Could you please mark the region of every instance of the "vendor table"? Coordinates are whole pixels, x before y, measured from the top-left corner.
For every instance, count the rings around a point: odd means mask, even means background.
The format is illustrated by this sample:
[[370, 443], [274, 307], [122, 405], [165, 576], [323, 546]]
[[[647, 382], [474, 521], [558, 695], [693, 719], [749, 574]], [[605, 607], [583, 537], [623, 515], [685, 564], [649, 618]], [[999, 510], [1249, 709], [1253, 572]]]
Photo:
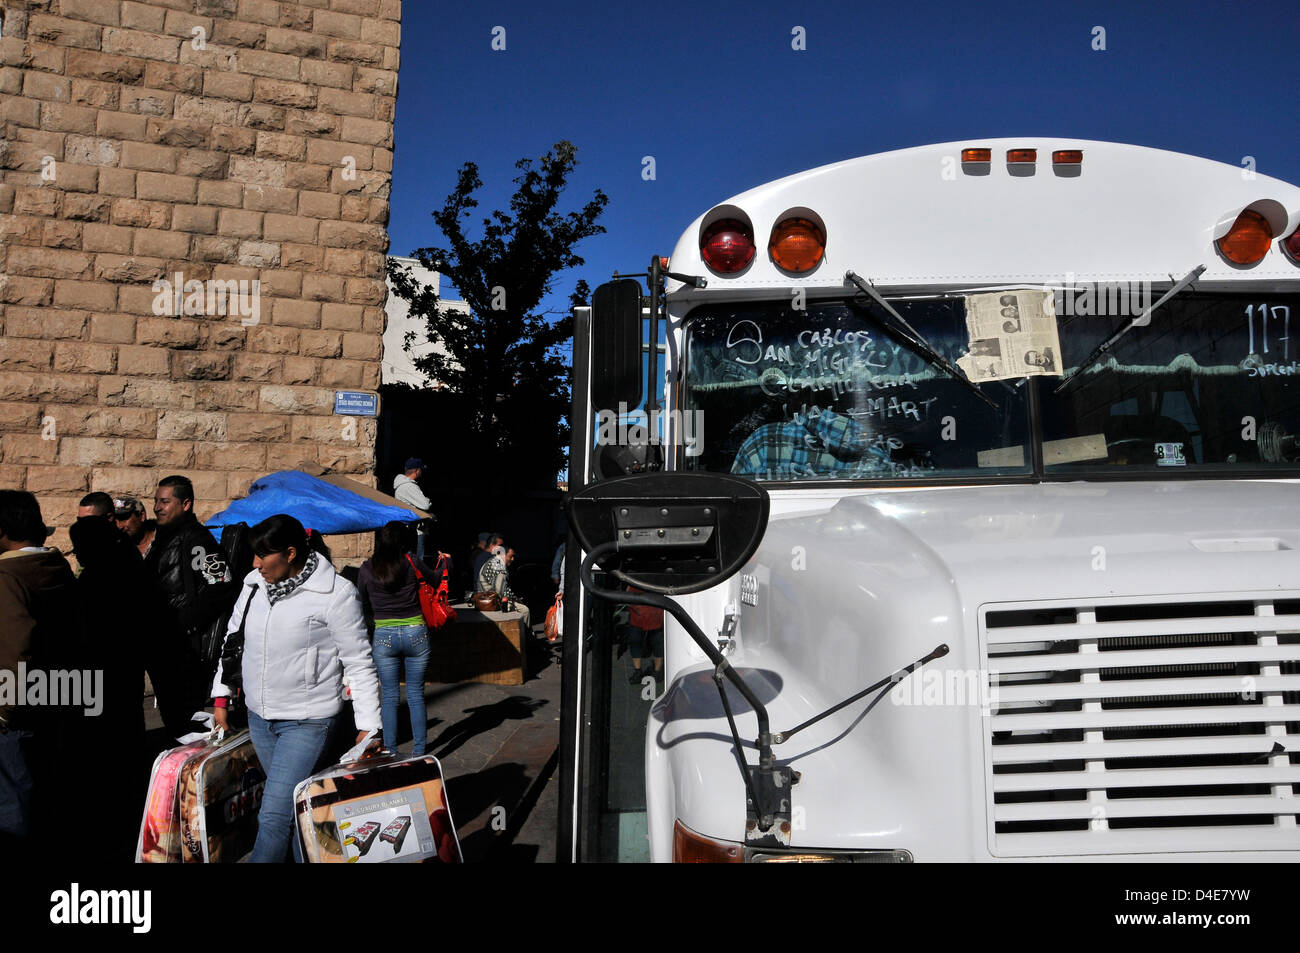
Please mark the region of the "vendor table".
[[523, 615], [519, 612], [482, 612], [467, 604], [453, 604], [458, 620], [429, 633], [430, 658], [425, 681], [448, 683], [471, 681], [502, 685], [521, 685], [525, 679], [528, 634], [522, 624]]

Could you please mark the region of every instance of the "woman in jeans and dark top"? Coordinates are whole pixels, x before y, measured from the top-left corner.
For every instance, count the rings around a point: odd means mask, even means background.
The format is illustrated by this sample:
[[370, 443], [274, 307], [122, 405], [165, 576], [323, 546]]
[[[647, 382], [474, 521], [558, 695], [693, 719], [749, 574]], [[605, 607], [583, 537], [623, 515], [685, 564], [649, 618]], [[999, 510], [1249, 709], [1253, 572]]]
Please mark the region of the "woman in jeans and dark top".
[[443, 574], [413, 557], [413, 534], [407, 524], [390, 522], [380, 531], [374, 555], [360, 567], [358, 582], [366, 618], [374, 623], [373, 654], [381, 685], [384, 746], [395, 750], [397, 746], [399, 685], [404, 663], [407, 701], [412, 727], [414, 755], [425, 754], [427, 730], [424, 680], [429, 658], [428, 634], [419, 599], [419, 585], [413, 565], [417, 566], [425, 582], [437, 589]]

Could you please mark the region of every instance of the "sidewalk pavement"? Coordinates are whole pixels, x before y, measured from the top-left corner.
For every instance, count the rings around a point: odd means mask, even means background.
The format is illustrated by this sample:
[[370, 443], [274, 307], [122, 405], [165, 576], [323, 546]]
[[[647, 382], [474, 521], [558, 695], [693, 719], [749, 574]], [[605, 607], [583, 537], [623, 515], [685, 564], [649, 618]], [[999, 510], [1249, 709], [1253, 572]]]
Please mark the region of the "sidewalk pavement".
[[[551, 862], [555, 861], [558, 785], [549, 783], [558, 770], [561, 692], [559, 645], [551, 646], [542, 639], [534, 639], [530, 654], [529, 677], [522, 686], [502, 686], [469, 682], [453, 684], [430, 683], [426, 688], [428, 749], [443, 765], [451, 811], [466, 862]], [[410, 751], [410, 741], [399, 744], [402, 751]]]

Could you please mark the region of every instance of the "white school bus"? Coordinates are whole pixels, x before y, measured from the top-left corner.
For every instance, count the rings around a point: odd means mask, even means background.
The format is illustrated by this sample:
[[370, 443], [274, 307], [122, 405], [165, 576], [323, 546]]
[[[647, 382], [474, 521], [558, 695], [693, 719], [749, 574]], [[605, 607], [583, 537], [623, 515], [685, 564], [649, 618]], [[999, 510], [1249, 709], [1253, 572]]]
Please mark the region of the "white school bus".
[[[571, 491], [618, 500], [599, 520], [570, 504], [574, 532], [567, 583], [560, 856], [576, 860], [721, 861], [1296, 860], [1300, 844], [1300, 331], [1292, 341], [1290, 318], [1300, 314], [1300, 188], [1249, 170], [1167, 151], [1105, 142], [1029, 137], [930, 145], [835, 163], [757, 187], [708, 209], [646, 274], [649, 301], [629, 279], [598, 291], [593, 313], [577, 315]], [[623, 552], [638, 494], [661, 510], [665, 525], [642, 524], [647, 547], [690, 523], [697, 541], [715, 500], [750, 508], [763, 539], [731, 568], [710, 549], [707, 585], [675, 584]], [[662, 640], [623, 621], [616, 592], [645, 579], [641, 589], [676, 596]], [[626, 409], [641, 401], [642, 353], [648, 353], [653, 425], [630, 439]], [[734, 512], [702, 532], [730, 533]]]

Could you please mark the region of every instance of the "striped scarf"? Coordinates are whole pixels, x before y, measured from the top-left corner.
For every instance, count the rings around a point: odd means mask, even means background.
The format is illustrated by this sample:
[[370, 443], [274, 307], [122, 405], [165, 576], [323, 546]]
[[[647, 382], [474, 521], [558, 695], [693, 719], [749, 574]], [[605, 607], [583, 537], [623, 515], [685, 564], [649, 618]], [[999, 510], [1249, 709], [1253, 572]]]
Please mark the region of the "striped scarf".
[[286, 597], [305, 582], [317, 568], [319, 561], [318, 553], [311, 551], [303, 569], [297, 574], [279, 582], [267, 584], [267, 595], [271, 605]]

